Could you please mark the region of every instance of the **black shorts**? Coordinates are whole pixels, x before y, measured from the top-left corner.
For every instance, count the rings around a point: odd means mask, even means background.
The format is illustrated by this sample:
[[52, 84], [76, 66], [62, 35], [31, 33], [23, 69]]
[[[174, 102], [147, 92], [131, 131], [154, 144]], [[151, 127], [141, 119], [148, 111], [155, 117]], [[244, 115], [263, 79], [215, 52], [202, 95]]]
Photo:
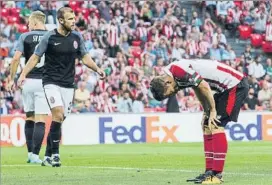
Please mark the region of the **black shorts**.
[[218, 123], [218, 126], [225, 127], [228, 122], [232, 121], [237, 122], [238, 117], [240, 110], [244, 103], [244, 101], [248, 95], [249, 86], [247, 78], [243, 78], [240, 83], [236, 85], [236, 86], [221, 93], [218, 93], [214, 95], [214, 99], [215, 101], [218, 118], [220, 121], [220, 123]]

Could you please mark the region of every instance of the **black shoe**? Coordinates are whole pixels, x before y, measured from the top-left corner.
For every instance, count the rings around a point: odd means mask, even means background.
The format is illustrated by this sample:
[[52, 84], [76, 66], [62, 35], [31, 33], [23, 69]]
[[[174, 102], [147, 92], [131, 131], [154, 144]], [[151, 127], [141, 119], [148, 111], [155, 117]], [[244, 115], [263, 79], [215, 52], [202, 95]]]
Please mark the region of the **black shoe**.
[[193, 183], [198, 184], [222, 184], [224, 182], [223, 179], [222, 174], [218, 174], [214, 175], [210, 175], [206, 177], [206, 178], [201, 181], [196, 181]]
[[206, 171], [205, 173], [201, 174], [198, 176], [194, 178], [189, 179], [185, 180], [188, 182], [192, 182], [203, 181], [207, 176], [212, 175], [212, 171], [208, 170], [210, 171]]
[[59, 155], [56, 155], [52, 157], [52, 167], [60, 167], [61, 165], [61, 163]]
[[52, 166], [52, 160], [48, 157], [42, 162], [41, 166]]

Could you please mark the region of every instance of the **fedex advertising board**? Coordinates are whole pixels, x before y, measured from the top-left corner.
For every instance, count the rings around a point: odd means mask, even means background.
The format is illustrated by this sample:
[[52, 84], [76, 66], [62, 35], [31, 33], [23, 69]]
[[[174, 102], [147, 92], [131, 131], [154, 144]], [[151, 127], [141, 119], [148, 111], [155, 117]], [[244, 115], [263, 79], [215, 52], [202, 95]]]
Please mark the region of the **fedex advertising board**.
[[228, 140], [241, 141], [250, 141], [257, 140], [272, 141], [272, 113], [265, 113], [259, 114], [252, 112], [244, 112], [240, 114], [240, 115], [237, 123], [231, 122], [233, 123], [228, 123], [228, 124], [225, 129], [227, 134]]
[[[96, 114], [97, 115], [90, 114], [88, 115], [73, 115], [68, 118], [63, 126], [63, 137], [62, 144], [71, 144], [75, 145], [80, 144], [103, 144], [126, 143], [148, 143], [181, 142], [193, 142], [202, 140], [201, 127], [199, 123], [201, 119], [201, 114], [185, 114], [181, 116], [180, 114], [114, 114], [110, 115]], [[80, 131], [76, 132], [74, 131], [80, 129]]]
[[[176, 113], [172, 114], [78, 114], [68, 116], [62, 126], [62, 145], [83, 145], [102, 144], [133, 143], [161, 143], [184, 142], [201, 142], [203, 139], [200, 121], [201, 123], [202, 113]], [[239, 141], [252, 141], [257, 140], [272, 141], [272, 114], [269, 112], [242, 112], [240, 115], [237, 123], [229, 123], [225, 129], [228, 140]], [[1, 116], [1, 146], [25, 146], [25, 141], [24, 130], [25, 116], [11, 115], [9, 116]], [[49, 117], [46, 123], [46, 133], [48, 132], [51, 121]], [[44, 142], [45, 145], [46, 136]]]

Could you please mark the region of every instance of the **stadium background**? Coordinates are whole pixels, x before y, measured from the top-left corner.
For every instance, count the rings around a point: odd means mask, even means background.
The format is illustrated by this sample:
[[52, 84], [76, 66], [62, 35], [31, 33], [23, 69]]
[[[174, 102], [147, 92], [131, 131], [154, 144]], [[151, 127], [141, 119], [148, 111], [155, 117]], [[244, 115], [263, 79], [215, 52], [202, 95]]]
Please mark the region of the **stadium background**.
[[[163, 67], [172, 61], [184, 58], [209, 58], [219, 60], [248, 75], [250, 83], [252, 96], [246, 101], [248, 105], [242, 109], [255, 110], [272, 110], [271, 83], [272, 68], [271, 61], [272, 44], [271, 5], [270, 1], [225, 1], [221, 2], [211, 1], [188, 2], [182, 1], [160, 1], [156, 2], [141, 1], [137, 2], [125, 1], [106, 2], [102, 1], [41, 1], [21, 2], [7, 1], [1, 3], [1, 72], [1, 115], [23, 113], [21, 94], [19, 89], [13, 92], [7, 92], [6, 87], [10, 80], [9, 68], [11, 59], [20, 34], [27, 31], [27, 18], [33, 10], [40, 10], [47, 14], [47, 26], [50, 30], [56, 26], [56, 11], [62, 6], [71, 6], [77, 15], [77, 30], [83, 33], [86, 47], [95, 61], [106, 70], [107, 79], [101, 82], [96, 75], [88, 70], [82, 65], [80, 61], [76, 61], [76, 83], [77, 87], [73, 109], [73, 113], [106, 112], [119, 112], [123, 113], [130, 112], [164, 112], [168, 110], [183, 112], [197, 112], [202, 110], [191, 88], [179, 92], [176, 97], [172, 97], [169, 105], [167, 101], [159, 102], [153, 99], [149, 89], [149, 82], [152, 77], [161, 73]], [[23, 58], [18, 74], [24, 65]]]
[[[1, 184], [8, 185], [64, 184], [69, 185], [79, 184], [86, 185], [144, 185], [185, 184], [185, 180], [202, 172], [204, 161], [200, 123], [201, 117], [201, 108], [191, 88], [181, 91], [169, 101], [158, 102], [154, 100], [149, 90], [149, 83], [152, 76], [160, 74], [163, 66], [172, 61], [184, 58], [210, 58], [219, 60], [246, 74], [250, 80], [251, 91], [237, 123], [229, 123], [226, 132], [229, 141], [252, 141], [250, 142], [229, 142], [229, 152], [225, 172], [225, 184], [234, 185], [270, 185], [272, 180], [271, 173], [271, 143], [272, 139], [271, 124], [272, 116], [270, 112], [272, 108], [271, 85], [272, 67], [271, 63], [272, 41], [271, 6], [270, 1], [198, 1], [161, 1], [153, 2], [141, 1], [137, 2], [125, 1], [106, 2], [102, 1], [35, 1], [27, 2], [1, 1], [1, 33], [0, 37], [1, 55], [0, 73], [1, 77], [0, 107], [1, 117]], [[61, 153], [63, 165], [61, 169], [42, 168], [25, 164], [26, 152], [24, 135], [24, 117], [22, 106], [21, 93], [19, 89], [9, 93], [6, 88], [10, 78], [9, 69], [12, 56], [20, 34], [27, 31], [27, 19], [32, 11], [40, 10], [47, 14], [47, 29], [56, 28], [56, 10], [65, 5], [72, 7], [77, 16], [77, 29], [84, 35], [85, 45], [96, 62], [105, 69], [108, 76], [105, 82], [99, 80], [97, 76], [85, 68], [80, 61], [76, 61], [76, 81], [77, 87], [72, 115], [67, 118], [63, 127]], [[146, 144], [114, 145], [106, 145], [116, 143], [132, 143], [138, 142]], [[22, 58], [17, 78], [25, 64]], [[50, 124], [50, 116], [46, 124], [47, 132]], [[112, 115], [104, 113], [118, 112]], [[45, 152], [43, 147], [40, 157]], [[183, 112], [165, 114], [167, 112]]]

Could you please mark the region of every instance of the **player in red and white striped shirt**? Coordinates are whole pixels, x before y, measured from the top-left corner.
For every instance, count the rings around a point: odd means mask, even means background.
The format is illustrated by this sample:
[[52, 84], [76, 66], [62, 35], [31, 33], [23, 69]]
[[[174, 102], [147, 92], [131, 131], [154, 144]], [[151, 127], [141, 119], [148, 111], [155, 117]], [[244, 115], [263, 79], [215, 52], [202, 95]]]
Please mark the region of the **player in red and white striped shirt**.
[[[204, 142], [204, 147], [206, 162], [206, 172], [197, 177], [192, 179], [187, 180], [202, 184], [219, 184], [223, 182], [222, 177], [222, 173], [228, 146], [224, 130], [227, 123], [232, 121], [236, 122], [239, 114], [239, 112], [244, 100], [247, 96], [249, 87], [247, 80], [243, 74], [226, 65], [214, 60], [206, 60], [202, 59], [192, 60], [183, 59], [181, 60], [170, 64], [164, 69], [165, 73], [163, 75], [155, 77], [151, 82], [151, 91], [155, 99], [160, 101], [176, 93], [181, 89], [189, 87], [193, 88], [204, 109], [203, 119], [202, 119]], [[212, 90], [216, 92], [213, 96]]]

